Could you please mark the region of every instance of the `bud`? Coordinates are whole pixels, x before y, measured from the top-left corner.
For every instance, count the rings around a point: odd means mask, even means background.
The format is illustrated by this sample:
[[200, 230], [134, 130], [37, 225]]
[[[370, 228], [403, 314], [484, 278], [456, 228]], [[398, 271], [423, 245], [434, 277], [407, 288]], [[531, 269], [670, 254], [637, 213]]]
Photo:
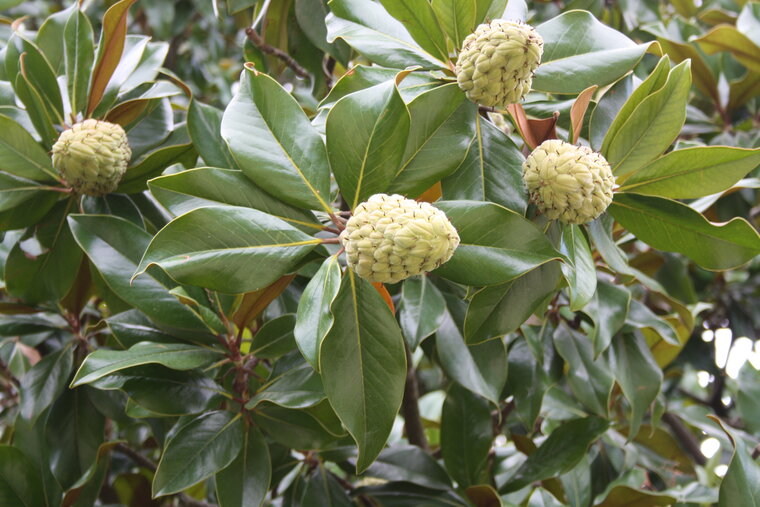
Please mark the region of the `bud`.
[[479, 25], [476, 30], [465, 38], [455, 69], [459, 86], [471, 101], [487, 106], [504, 107], [520, 101], [529, 91], [531, 87], [533, 74], [540, 63], [543, 50], [543, 40], [532, 26], [519, 22], [496, 20], [490, 23]]
[[376, 194], [357, 206], [340, 236], [340, 240], [345, 249], [348, 264], [359, 276], [372, 282], [395, 283], [408, 277], [433, 270], [449, 260], [459, 243], [459, 237], [456, 230], [442, 211], [425, 202], [419, 203], [399, 195]]
[[66, 182], [78, 193], [98, 197], [114, 192], [127, 168], [131, 153], [126, 133], [121, 126], [109, 122], [87, 119], [62, 132], [52, 150], [52, 160], [54, 166]]
[[604, 212], [611, 202], [613, 195], [614, 178], [609, 164], [602, 155], [584, 146], [577, 146], [558, 140], [547, 140], [530, 153], [523, 165], [523, 178], [530, 193], [531, 199], [548, 218], [570, 224], [584, 224], [592, 221]]

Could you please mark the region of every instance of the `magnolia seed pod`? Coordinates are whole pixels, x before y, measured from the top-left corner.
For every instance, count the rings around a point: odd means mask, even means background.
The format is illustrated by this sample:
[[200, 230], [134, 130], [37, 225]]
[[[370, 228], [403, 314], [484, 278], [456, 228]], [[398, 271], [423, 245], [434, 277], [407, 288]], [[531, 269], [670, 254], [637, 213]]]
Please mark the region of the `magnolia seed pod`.
[[532, 26], [520, 22], [500, 20], [496, 20], [489, 23], [479, 25], [474, 32], [466, 37], [455, 68], [459, 86], [471, 101], [487, 106], [502, 107], [518, 102], [530, 91], [533, 74], [540, 63], [543, 50], [543, 40]]
[[546, 140], [529, 154], [523, 165], [523, 178], [529, 192], [531, 199], [548, 218], [570, 224], [584, 224], [592, 221], [604, 212], [612, 200], [615, 180], [609, 164], [602, 155], [584, 146], [578, 146], [559, 140]]
[[442, 211], [425, 202], [419, 203], [399, 195], [376, 194], [356, 207], [339, 238], [345, 249], [348, 265], [361, 277], [371, 282], [395, 283], [411, 276], [434, 270], [450, 259], [459, 243], [459, 237], [456, 230]]
[[52, 149], [52, 157], [53, 165], [65, 181], [78, 193], [97, 197], [111, 193], [116, 189], [127, 168], [131, 153], [126, 133], [120, 125], [93, 119], [87, 119], [62, 132]]

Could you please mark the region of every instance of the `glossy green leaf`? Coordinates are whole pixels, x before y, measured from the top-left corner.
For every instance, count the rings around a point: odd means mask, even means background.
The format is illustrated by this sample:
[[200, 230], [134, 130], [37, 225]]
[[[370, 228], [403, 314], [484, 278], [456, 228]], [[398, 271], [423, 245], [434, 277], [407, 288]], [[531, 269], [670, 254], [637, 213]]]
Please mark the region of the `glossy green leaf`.
[[402, 193], [411, 197], [421, 194], [431, 186], [452, 173], [460, 167], [466, 156], [475, 136], [477, 110], [476, 106], [465, 98], [464, 94], [454, 82], [420, 94], [408, 104], [411, 121], [403, 160], [390, 187], [390, 191]]
[[374, 460], [384, 447], [401, 404], [406, 377], [406, 359], [403, 340], [399, 327], [385, 302], [373, 286], [349, 270], [343, 278], [340, 290], [331, 307], [334, 321], [323, 342], [320, 363], [325, 392], [334, 410], [358, 445], [357, 472], [365, 470]]
[[535, 90], [553, 93], [576, 94], [595, 84], [601, 86], [612, 83], [635, 67], [649, 47], [649, 44], [637, 44], [621, 33], [603, 24], [587, 11], [571, 10], [537, 26], [536, 29], [544, 41], [544, 50], [540, 65], [536, 72], [532, 85]]
[[594, 322], [594, 328], [588, 335], [593, 345], [594, 357], [598, 357], [602, 352], [608, 348], [614, 335], [622, 328], [625, 323], [631, 299], [631, 295], [625, 288], [602, 281], [598, 281], [597, 290], [592, 299], [583, 310]]
[[740, 505], [754, 506], [760, 504], [760, 466], [752, 456], [751, 452], [746, 443], [738, 436], [736, 431], [732, 429], [725, 423], [715, 418], [727, 435], [734, 447], [734, 454], [720, 486], [718, 507], [726, 507]]
[[[407, 445], [408, 446], [396, 445], [384, 450], [367, 470], [366, 475], [370, 477], [376, 477], [390, 481], [406, 481], [421, 485], [429, 488], [446, 490], [451, 488], [451, 481], [446, 471], [434, 458], [417, 446]], [[458, 414], [453, 414], [455, 420]], [[452, 442], [455, 446], [457, 442]]]
[[319, 366], [320, 350], [324, 339], [333, 323], [333, 317], [329, 309], [338, 294], [341, 283], [341, 269], [337, 256], [332, 256], [325, 260], [318, 271], [311, 279], [305, 289], [299, 301], [296, 323], [293, 332], [297, 345], [305, 359], [319, 372]]
[[269, 449], [260, 431], [254, 427], [247, 427], [245, 430], [240, 454], [229, 466], [216, 474], [216, 490], [220, 507], [231, 507], [244, 506], [257, 507], [261, 505], [265, 499], [270, 485], [272, 470]]
[[429, 2], [411, 3], [404, 0], [379, 0], [387, 12], [402, 23], [413, 38], [425, 51], [443, 61], [447, 61], [448, 55], [445, 35], [438, 23], [434, 10]]
[[742, 218], [735, 218], [726, 223], [717, 225], [709, 222], [699, 213], [682, 203], [661, 198], [631, 194], [617, 194], [610, 208], [610, 212], [618, 222], [640, 239], [651, 246], [662, 250], [682, 253], [704, 268], [712, 270], [722, 270], [735, 268], [747, 262], [760, 253], [760, 235]]
[[[60, 88], [56, 79], [56, 75], [51, 64], [36, 44], [17, 31], [8, 42], [6, 69], [10, 70], [11, 80], [21, 100], [29, 110], [32, 106], [29, 99], [36, 97], [32, 100], [38, 104], [40, 114], [46, 116], [52, 123], [57, 124], [63, 123], [63, 101]], [[18, 75], [13, 76], [11, 68], [11, 67], [18, 64]], [[19, 84], [23, 81], [23, 89], [19, 89]], [[18, 58], [17, 62], [11, 61]]]
[[45, 505], [45, 499], [42, 494], [43, 488], [37, 472], [31, 460], [26, 456], [22, 450], [6, 445], [0, 445], [0, 504], [9, 506], [30, 507], [37, 507]]
[[400, 325], [408, 345], [412, 351], [426, 338], [436, 332], [445, 318], [446, 306], [445, 300], [439, 290], [433, 285], [428, 277], [423, 275], [409, 278], [403, 281], [400, 308], [398, 313]]
[[6, 116], [0, 115], [0, 166], [4, 172], [23, 178], [39, 181], [47, 181], [58, 180], [51, 163], [51, 159], [46, 152], [22, 126]]
[[609, 423], [605, 420], [595, 416], [576, 419], [565, 422], [551, 433], [536, 451], [532, 454], [528, 458], [504, 486], [500, 489], [500, 493], [515, 491], [536, 481], [547, 479], [569, 471], [580, 461], [587, 451], [588, 447], [607, 430]]
[[339, 436], [328, 431], [315, 416], [304, 410], [290, 409], [267, 403], [263, 403], [257, 407], [253, 417], [257, 426], [275, 441], [290, 448], [316, 450], [332, 447]]
[[435, 271], [436, 274], [458, 283], [475, 286], [492, 285], [509, 281], [551, 260], [560, 259], [560, 255], [537, 226], [518, 214], [496, 204], [470, 201], [449, 201], [436, 203], [436, 207], [444, 211], [457, 230], [460, 237], [460, 244], [451, 259]]
[[294, 327], [296, 323], [296, 316], [293, 314], [286, 314], [266, 322], [260, 327], [254, 336], [251, 345], [250, 353], [261, 358], [273, 359], [283, 355], [295, 349], [296, 345], [294, 337]]
[[578, 311], [591, 301], [596, 290], [596, 268], [590, 247], [580, 227], [576, 225], [565, 225], [562, 230], [559, 247], [559, 251], [567, 257], [570, 262], [561, 264], [562, 273], [567, 281], [570, 301], [570, 310]]
[[148, 153], [135, 165], [129, 168], [124, 178], [117, 189], [117, 193], [135, 194], [146, 190], [148, 180], [159, 175], [168, 167], [174, 164], [192, 165], [198, 157], [194, 147], [187, 134], [187, 130], [184, 125], [178, 127], [165, 139], [160, 147]]
[[66, 387], [73, 365], [73, 347], [66, 346], [61, 349], [44, 357], [27, 372], [21, 379], [20, 392], [20, 410], [23, 417], [33, 422], [46, 408], [50, 406]]
[[76, 7], [69, 17], [66, 23], [64, 33], [64, 41], [65, 65], [69, 97], [72, 111], [79, 113], [84, 111], [86, 107], [91, 76], [91, 71], [94, 58], [94, 36], [91, 24], [87, 16]]
[[155, 474], [152, 488], [154, 498], [179, 492], [224, 469], [237, 457], [241, 450], [243, 438], [243, 425], [240, 416], [228, 411], [215, 411], [200, 415], [180, 428], [167, 443]]
[[596, 106], [593, 110], [589, 122], [590, 144], [593, 149], [600, 151], [602, 147], [605, 136], [610, 132], [610, 127], [616, 120], [621, 109], [626, 102], [628, 98], [633, 92], [633, 76], [629, 75], [622, 78], [610, 87], [598, 101]]
[[339, 40], [332, 44], [327, 42], [327, 30], [325, 19], [329, 11], [327, 7], [327, 0], [295, 0], [295, 15], [299, 26], [311, 43], [323, 51], [331, 55], [339, 62], [345, 66], [347, 66], [351, 51], [344, 41]]
[[516, 414], [521, 422], [528, 428], [533, 427], [540, 411], [545, 394], [549, 386], [545, 373], [541, 365], [532, 352], [530, 346], [526, 340], [518, 340], [510, 347], [508, 355], [508, 365], [509, 363], [507, 382], [508, 391], [514, 398]]
[[229, 206], [215, 206], [196, 209], [178, 217], [157, 233], [146, 250], [136, 272], [136, 280], [152, 265], [158, 265], [174, 279], [180, 282], [208, 288], [226, 293], [246, 293], [264, 288], [295, 268], [299, 260], [316, 246], [320, 241], [307, 235], [280, 219], [253, 209]]
[[629, 335], [619, 335], [612, 343], [610, 358], [611, 367], [616, 380], [620, 386], [624, 395], [631, 405], [631, 414], [629, 420], [630, 428], [628, 434], [629, 440], [634, 438], [637, 434], [644, 416], [652, 403], [660, 392], [663, 376], [662, 372], [653, 357], [643, 337], [637, 333]]
[[730, 25], [719, 25], [695, 40], [707, 54], [713, 54], [726, 51], [730, 52], [736, 59], [749, 69], [755, 72], [760, 72], [760, 46], [755, 43], [749, 37]]
[[474, 0], [431, 0], [432, 8], [441, 25], [453, 42], [456, 48], [461, 48], [464, 38], [471, 33], [472, 33], [479, 22], [477, 8], [477, 3], [485, 3]]
[[97, 268], [110, 289], [114, 291], [120, 298], [144, 312], [153, 322], [174, 328], [198, 332], [202, 324], [191, 310], [179, 302], [167, 291], [176, 285], [162, 273], [152, 271], [130, 282], [130, 277], [134, 273], [151, 237], [148, 233], [126, 220], [114, 217], [98, 215], [70, 215], [68, 219], [70, 228], [77, 242]]
[[697, 198], [721, 192], [728, 189], [753, 170], [760, 164], [760, 149], [751, 150], [724, 146], [704, 146], [673, 151], [643, 167], [626, 179], [619, 191], [678, 199]]
[[502, 340], [492, 340], [482, 344], [469, 346], [465, 344], [464, 340], [451, 315], [447, 312], [442, 323], [436, 334], [436, 345], [439, 361], [446, 374], [464, 387], [498, 405], [501, 392], [507, 378], [506, 357], [506, 350]]
[[453, 383], [448, 392], [443, 407], [441, 425], [441, 452], [447, 471], [460, 487], [481, 484], [487, 482], [488, 464], [488, 455], [491, 448], [493, 438], [492, 421], [489, 403], [461, 386]]
[[331, 11], [326, 20], [328, 33], [327, 38], [328, 42], [333, 42], [337, 39], [342, 39], [360, 53], [379, 65], [392, 68], [403, 69], [412, 66], [420, 66], [425, 69], [432, 69], [444, 67], [443, 63], [419, 47], [401, 23], [389, 15], [381, 5], [370, 0], [331, 0], [328, 4]]
[[189, 106], [187, 120], [190, 136], [196, 148], [206, 164], [213, 167], [234, 169], [238, 168], [237, 164], [231, 154], [221, 135], [221, 128], [223, 111], [193, 99]]
[[551, 262], [540, 266], [512, 281], [484, 288], [477, 292], [470, 301], [464, 324], [465, 341], [469, 344], [478, 343], [513, 332], [517, 329], [536, 311], [540, 316], [545, 309], [539, 307], [542, 301], [555, 291], [560, 275], [558, 263]]
[[465, 158], [455, 172], [442, 181], [443, 199], [457, 200], [490, 201], [503, 206], [519, 214], [524, 214], [527, 207], [527, 193], [522, 178], [522, 167], [525, 157], [508, 136], [498, 128], [478, 115], [474, 120], [476, 133]]
[[351, 94], [341, 99], [332, 107], [326, 121], [327, 151], [331, 166], [342, 194], [352, 209], [372, 195], [386, 191], [396, 175], [404, 154], [404, 146], [409, 133], [410, 117], [407, 108], [398, 91], [395, 81], [389, 81]]
[[620, 484], [615, 486], [607, 493], [602, 502], [595, 505], [598, 507], [617, 507], [621, 505], [628, 507], [644, 507], [667, 506], [675, 505], [676, 497], [638, 489], [632, 487]]
[[232, 205], [256, 209], [283, 220], [306, 232], [315, 232], [322, 227], [313, 214], [285, 203], [269, 195], [237, 169], [197, 168], [152, 179], [148, 184], [151, 192], [161, 204], [174, 214], [178, 216], [200, 207], [219, 205]]
[[147, 342], [141, 342], [123, 351], [100, 349], [88, 355], [79, 368], [71, 384], [74, 387], [93, 382], [101, 378], [125, 369], [148, 364], [157, 364], [176, 370], [188, 370], [203, 367], [219, 360], [223, 357], [220, 351], [192, 345], [178, 344], [162, 344]]
[[221, 136], [228, 143], [230, 151], [245, 175], [272, 195], [296, 207], [330, 211], [329, 198], [330, 171], [324, 143], [295, 99], [276, 81], [268, 75], [249, 69], [242, 74], [239, 90], [225, 111], [221, 125]]
[[[686, 105], [691, 84], [690, 61], [685, 61], [671, 69], [665, 84], [642, 100], [628, 116], [624, 116], [625, 105], [619, 116], [624, 122], [617, 130], [614, 122], [604, 141], [602, 152], [610, 164], [615, 175], [619, 177], [640, 169], [665, 151], [677, 137], [683, 126], [686, 114]], [[634, 101], [640, 97], [636, 94], [632, 94], [628, 101]]]
[[267, 401], [283, 407], [296, 409], [310, 407], [325, 399], [325, 394], [320, 377], [307, 362], [303, 362], [300, 366], [291, 368], [274, 378], [270, 378], [256, 393], [246, 405], [247, 409], [252, 409], [261, 402]]
[[554, 335], [554, 343], [557, 351], [567, 364], [569, 373], [567, 379], [570, 388], [579, 401], [595, 413], [603, 417], [608, 417], [608, 408], [614, 380], [608, 361], [605, 356], [594, 357], [591, 340], [581, 333], [577, 332], [563, 324], [556, 328]]

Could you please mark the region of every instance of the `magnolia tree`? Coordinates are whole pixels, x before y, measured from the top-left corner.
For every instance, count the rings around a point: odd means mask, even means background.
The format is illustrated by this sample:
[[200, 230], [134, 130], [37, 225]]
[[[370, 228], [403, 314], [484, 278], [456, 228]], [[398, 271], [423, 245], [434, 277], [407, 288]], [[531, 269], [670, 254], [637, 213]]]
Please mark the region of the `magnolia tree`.
[[7, 27], [0, 68], [0, 213], [4, 291], [2, 295], [0, 505], [223, 505], [553, 506], [752, 505], [760, 501], [760, 472], [753, 451], [760, 435], [758, 373], [747, 364], [738, 380], [715, 365], [701, 332], [728, 326], [753, 338], [757, 325], [752, 317], [760, 239], [753, 223], [757, 179], [749, 177], [759, 164], [760, 4], [655, 6], [654, 12], [576, 1], [595, 12], [502, 0], [321, 0], [212, 2], [220, 27], [232, 16], [244, 30], [244, 51], [233, 45], [228, 65], [238, 65], [229, 103], [222, 111], [192, 96], [215, 93], [202, 78], [163, 67], [165, 60], [192, 59], [178, 49], [191, 35], [181, 26], [168, 44], [147, 36], [158, 32], [149, 2], [121, 0], [93, 19], [79, 1], [45, 19], [17, 18]]

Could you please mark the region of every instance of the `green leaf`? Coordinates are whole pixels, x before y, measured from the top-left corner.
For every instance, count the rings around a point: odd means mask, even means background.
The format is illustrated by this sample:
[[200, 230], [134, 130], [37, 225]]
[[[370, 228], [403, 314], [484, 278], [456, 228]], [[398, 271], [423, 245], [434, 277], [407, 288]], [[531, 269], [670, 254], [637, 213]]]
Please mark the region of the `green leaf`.
[[83, 112], [86, 106], [91, 76], [91, 71], [94, 59], [94, 36], [91, 24], [87, 16], [76, 7], [72, 12], [66, 23], [64, 31], [64, 41], [65, 65], [68, 90], [72, 111], [76, 113]]
[[444, 211], [458, 232], [460, 239], [460, 244], [451, 259], [435, 271], [436, 274], [458, 283], [475, 286], [493, 285], [509, 281], [549, 261], [561, 258], [542, 231], [535, 225], [520, 215], [494, 203], [467, 201], [436, 202], [436, 207]]
[[443, 407], [441, 421], [441, 452], [447, 471], [461, 488], [488, 482], [488, 457], [493, 438], [492, 418], [488, 401], [453, 383], [448, 392]]
[[429, 2], [412, 3], [402, 0], [380, 0], [380, 2], [391, 15], [402, 23], [417, 43], [430, 54], [444, 61], [448, 60], [448, 54], [446, 42], [446, 37], [438, 23], [435, 13]]
[[[26, 105], [28, 110], [33, 107], [32, 102], [36, 103], [35, 108], [39, 107], [39, 114], [43, 115], [53, 123], [58, 124], [63, 123], [63, 101], [60, 88], [51, 64], [35, 43], [16, 31], [8, 42], [6, 58], [6, 68], [16, 91], [22, 101]], [[10, 68], [17, 65], [18, 74], [14, 74], [15, 69]], [[24, 83], [22, 89], [18, 89], [20, 83]]]
[[541, 64], [537, 70], [533, 82], [533, 89], [545, 92], [567, 94], [576, 94], [595, 84], [601, 87], [614, 82], [635, 67], [650, 46], [648, 43], [638, 45], [621, 33], [603, 24], [587, 11], [574, 10], [564, 13], [537, 26], [536, 29], [544, 41], [544, 49]]
[[658, 494], [654, 492], [637, 489], [621, 484], [617, 484], [605, 496], [603, 502], [596, 504], [596, 507], [618, 507], [622, 505], [629, 507], [649, 507], [662, 506], [664, 507], [673, 505], [677, 500], [674, 496], [662, 494]]
[[662, 371], [655, 361], [643, 337], [638, 332], [628, 335], [620, 335], [612, 343], [610, 358], [611, 368], [617, 382], [620, 386], [624, 395], [631, 405], [631, 412], [629, 424], [628, 440], [633, 439], [638, 433], [642, 420], [648, 409], [660, 392], [663, 376]]
[[522, 178], [522, 167], [525, 157], [508, 136], [498, 128], [478, 115], [474, 121], [476, 133], [465, 158], [455, 172], [442, 181], [442, 190], [445, 200], [459, 200], [490, 201], [503, 206], [519, 214], [524, 214], [527, 207], [527, 193]]
[[412, 66], [419, 66], [425, 69], [445, 68], [445, 64], [419, 47], [401, 23], [389, 15], [382, 6], [370, 0], [331, 0], [328, 4], [332, 12], [327, 17], [326, 21], [328, 33], [327, 40], [332, 43], [337, 39], [342, 39], [357, 51], [378, 65], [398, 69], [402, 69]]
[[21, 378], [20, 391], [20, 409], [22, 417], [33, 423], [40, 414], [58, 398], [65, 388], [73, 367], [73, 347], [65, 346], [59, 350], [44, 357], [36, 364]]
[[504, 493], [516, 491], [536, 481], [544, 480], [568, 472], [585, 456], [589, 446], [607, 430], [609, 423], [605, 420], [595, 416], [566, 421], [551, 433], [538, 449], [525, 461], [499, 492]]
[[597, 290], [592, 299], [583, 310], [594, 322], [594, 327], [589, 336], [593, 345], [594, 357], [596, 357], [609, 347], [613, 337], [625, 324], [631, 298], [630, 292], [623, 287], [602, 281], [598, 281]]
[[358, 454], [356, 465], [357, 473], [364, 471], [376, 458], [386, 443], [402, 401], [406, 376], [406, 360], [403, 338], [400, 330], [386, 303], [372, 285], [349, 270], [343, 278], [340, 290], [331, 307], [334, 322], [323, 342], [320, 363], [325, 392], [334, 410], [358, 445]]
[[736, 59], [750, 70], [756, 72], [760, 72], [760, 45], [756, 44], [753, 40], [732, 26], [728, 25], [719, 25], [695, 40], [700, 46], [703, 51], [708, 54], [713, 54], [725, 51], [730, 52]]
[[163, 273], [152, 271], [131, 282], [130, 278], [135, 271], [142, 256], [150, 241], [151, 237], [148, 233], [126, 220], [110, 216], [96, 215], [69, 215], [68, 222], [74, 237], [103, 277], [109, 288], [123, 300], [144, 312], [150, 319], [158, 324], [191, 332], [188, 337], [198, 334], [203, 325], [193, 312], [167, 292], [176, 286]]
[[304, 358], [319, 372], [320, 353], [322, 343], [333, 323], [333, 318], [330, 307], [337, 296], [341, 285], [341, 267], [337, 256], [332, 256], [325, 260], [318, 271], [311, 279], [305, 289], [299, 301], [295, 325], [293, 332], [297, 344]]
[[51, 158], [46, 152], [23, 127], [8, 117], [0, 115], [0, 166], [4, 172], [23, 178], [39, 181], [49, 181], [58, 179], [52, 166]]
[[753, 150], [723, 146], [702, 146], [673, 151], [643, 167], [627, 178], [619, 191], [677, 199], [686, 199], [702, 197], [727, 190], [753, 170], [760, 164], [760, 149]]
[[444, 297], [436, 287], [430, 281], [428, 277], [423, 275], [409, 278], [404, 281], [402, 286], [401, 303], [399, 313], [399, 322], [405, 338], [410, 349], [414, 350], [424, 339], [436, 332], [445, 318], [446, 304]]
[[235, 507], [239, 506], [254, 507], [260, 506], [267, 496], [271, 480], [272, 470], [269, 449], [260, 431], [254, 427], [246, 427], [244, 434], [244, 438], [241, 451], [237, 458], [227, 467], [216, 474], [216, 490], [220, 507]]
[[296, 323], [296, 316], [293, 314], [286, 314], [266, 322], [261, 326], [255, 334], [251, 344], [250, 353], [259, 358], [273, 359], [282, 356], [295, 349], [296, 345], [294, 337], [294, 327]]
[[614, 381], [612, 372], [605, 356], [594, 358], [592, 346], [589, 338], [571, 329], [564, 322], [556, 330], [553, 337], [556, 350], [567, 364], [570, 372], [566, 377], [571, 390], [578, 400], [595, 413], [603, 417], [607, 417], [609, 401]]
[[532, 428], [539, 414], [546, 391], [549, 387], [546, 376], [541, 365], [534, 355], [526, 339], [518, 339], [508, 351], [508, 372], [507, 385], [510, 393], [514, 398], [516, 412], [519, 420], [528, 428]]
[[[348, 205], [352, 209], [372, 195], [386, 191], [396, 175], [404, 154], [404, 146], [409, 133], [410, 117], [406, 106], [398, 91], [395, 80], [387, 82], [350, 94], [338, 101], [329, 112], [326, 123], [327, 152], [335, 178]], [[346, 132], [352, 133], [347, 137]]]
[[46, 504], [43, 494], [43, 488], [39, 475], [32, 462], [20, 449], [6, 445], [0, 445], [0, 504], [9, 506], [38, 507]]
[[177, 281], [227, 293], [244, 293], [262, 289], [296, 268], [299, 260], [321, 242], [305, 234], [282, 220], [257, 210], [247, 208], [227, 206], [214, 206], [195, 209], [175, 219], [157, 233], [146, 250], [135, 275], [136, 280], [152, 265], [159, 266]]
[[540, 266], [512, 281], [484, 288], [474, 294], [468, 306], [464, 326], [465, 341], [469, 344], [478, 343], [513, 332], [518, 329], [536, 310], [541, 316], [546, 308], [540, 308], [541, 303], [550, 294], [555, 292], [560, 274], [558, 263], [552, 262]]
[[179, 492], [207, 478], [225, 468], [237, 457], [241, 450], [243, 438], [243, 426], [241, 416], [228, 411], [214, 411], [200, 415], [184, 425], [168, 440], [154, 477], [152, 488], [154, 498]]
[[411, 120], [408, 138], [402, 162], [390, 187], [390, 191], [410, 196], [416, 196], [427, 190], [430, 186], [456, 171], [464, 160], [476, 134], [477, 106], [468, 100], [455, 82], [423, 93], [410, 102], [408, 107]]
[[720, 486], [718, 507], [731, 507], [740, 505], [755, 506], [760, 504], [760, 466], [752, 456], [751, 452], [746, 443], [739, 437], [735, 431], [717, 417], [709, 416], [719, 423], [722, 429], [728, 436], [734, 448], [734, 453], [726, 473]]
[[220, 351], [200, 347], [195, 345], [175, 344], [162, 344], [147, 342], [142, 342], [122, 351], [100, 349], [93, 352], [86, 357], [79, 368], [71, 383], [71, 387], [75, 387], [92, 382], [114, 373], [125, 369], [148, 364], [158, 364], [174, 370], [189, 370], [206, 366], [221, 359], [223, 356]]
[[462, 43], [465, 37], [474, 31], [477, 25], [483, 18], [478, 16], [476, 0], [432, 0], [432, 8], [441, 25], [451, 39], [454, 45], [457, 49], [462, 47]]
[[295, 5], [295, 15], [299, 26], [311, 43], [326, 53], [330, 54], [339, 62], [347, 68], [349, 59], [351, 54], [351, 50], [344, 41], [337, 41], [333, 44], [327, 43], [327, 30], [325, 19], [329, 11], [327, 4], [327, 0], [296, 0]]
[[308, 363], [304, 362], [300, 366], [290, 368], [274, 378], [270, 378], [256, 393], [246, 405], [249, 410], [254, 408], [263, 401], [267, 401], [283, 407], [296, 409], [313, 406], [325, 399], [325, 395], [320, 377]]
[[726, 223], [718, 225], [708, 222], [706, 218], [685, 204], [657, 197], [643, 196], [632, 194], [617, 194], [609, 210], [612, 215], [620, 224], [652, 247], [662, 250], [682, 253], [704, 268], [712, 270], [724, 270], [734, 268], [746, 263], [760, 253], [760, 237], [750, 224], [737, 217]]
[[[618, 116], [624, 123], [618, 127], [614, 121], [604, 141], [602, 152], [610, 164], [613, 172], [618, 177], [626, 175], [639, 169], [663, 153], [677, 137], [683, 127], [686, 115], [686, 107], [691, 84], [690, 62], [687, 60], [674, 67], [670, 72], [665, 84], [642, 100], [628, 116], [626, 103]], [[629, 102], [638, 100], [640, 97], [635, 93], [629, 98]]]
[[151, 192], [161, 204], [176, 216], [186, 213], [200, 207], [219, 205], [232, 205], [256, 209], [283, 220], [306, 232], [313, 232], [321, 230], [322, 226], [312, 213], [289, 205], [269, 195], [256, 185], [239, 170], [210, 168], [196, 168], [152, 179], [148, 184]]
[[406, 481], [421, 485], [429, 488], [447, 490], [451, 488], [451, 481], [444, 468], [433, 458], [419, 447], [410, 445], [396, 445], [386, 449], [379, 455], [377, 459], [366, 471], [366, 476], [379, 478], [391, 481]]
[[9, 293], [30, 304], [36, 304], [52, 301], [57, 302], [65, 296], [74, 283], [82, 257], [82, 252], [74, 240], [66, 221], [67, 213], [76, 205], [73, 199], [58, 204], [49, 215], [36, 225], [35, 235], [29, 238], [23, 237], [11, 250], [7, 257], [4, 272], [6, 287]]
[[272, 195], [294, 206], [307, 209], [319, 209], [330, 212], [329, 198], [330, 170], [324, 143], [295, 99], [268, 75], [248, 69], [243, 72], [239, 90], [225, 111], [221, 125], [221, 135], [228, 144], [232, 154], [245, 175]]
[[257, 426], [263, 430], [270, 437], [277, 442], [290, 448], [316, 450], [332, 447], [339, 436], [332, 433], [312, 414], [304, 410], [290, 409], [267, 403], [261, 403], [254, 413], [254, 420]]
[[223, 115], [222, 111], [212, 106], [204, 104], [196, 100], [192, 100], [188, 109], [187, 121], [189, 134], [196, 148], [206, 164], [213, 167], [237, 169], [237, 165], [221, 135], [221, 127]]
[[[619, 112], [633, 92], [633, 75], [627, 75], [611, 86], [598, 101], [596, 106], [591, 113], [589, 124], [589, 140], [591, 147], [600, 152], [605, 137], [610, 131], [611, 126], [618, 116]], [[639, 88], [645, 85], [642, 84]]]
[[592, 253], [587, 240], [579, 226], [575, 225], [565, 225], [562, 230], [562, 234], [560, 240], [559, 251], [567, 257], [570, 263], [561, 263], [562, 273], [567, 281], [569, 290], [570, 307], [571, 311], [578, 311], [591, 301], [596, 290], [596, 269]]
[[444, 319], [436, 334], [436, 347], [440, 363], [447, 375], [466, 388], [497, 405], [499, 400], [502, 389], [507, 379], [506, 356], [506, 350], [504, 344], [501, 340], [492, 340], [482, 344], [469, 346], [465, 344], [464, 340], [451, 315], [447, 311]]

